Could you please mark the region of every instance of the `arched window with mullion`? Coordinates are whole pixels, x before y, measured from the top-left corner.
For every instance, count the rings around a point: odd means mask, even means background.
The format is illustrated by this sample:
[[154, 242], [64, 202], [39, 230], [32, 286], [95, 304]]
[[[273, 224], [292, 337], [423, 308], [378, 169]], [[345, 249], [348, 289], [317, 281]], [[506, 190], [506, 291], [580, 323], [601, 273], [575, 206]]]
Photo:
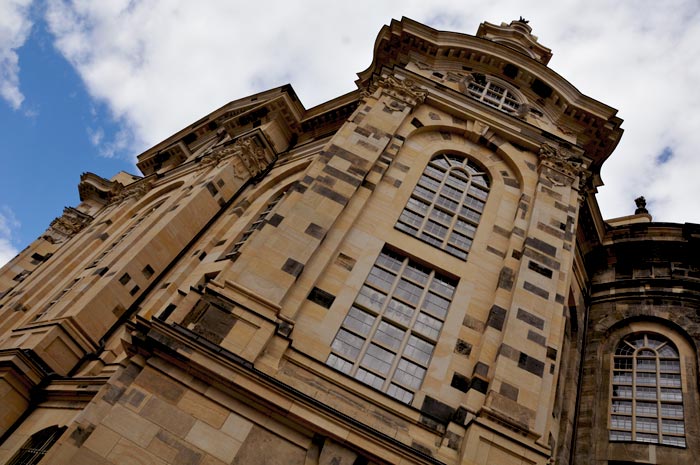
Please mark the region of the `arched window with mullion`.
[[486, 172], [470, 159], [463, 156], [445, 153], [436, 156], [428, 163], [398, 220], [395, 227], [455, 256], [463, 260], [467, 259], [490, 189], [490, 181]]
[[679, 352], [672, 342], [660, 335], [652, 333], [641, 333], [628, 336], [620, 342], [613, 357], [611, 398], [610, 441], [630, 441], [686, 447], [680, 358]]

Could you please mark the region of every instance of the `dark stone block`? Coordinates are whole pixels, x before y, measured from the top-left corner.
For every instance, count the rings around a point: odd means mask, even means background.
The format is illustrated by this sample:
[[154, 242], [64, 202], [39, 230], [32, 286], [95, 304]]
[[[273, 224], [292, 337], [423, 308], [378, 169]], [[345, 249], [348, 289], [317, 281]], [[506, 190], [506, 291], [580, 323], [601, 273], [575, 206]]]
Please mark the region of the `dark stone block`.
[[326, 165], [323, 170], [323, 172], [353, 186], [358, 186], [362, 180], [356, 177], [349, 174], [340, 170], [329, 165]]
[[560, 263], [556, 260], [545, 255], [529, 247], [526, 247], [523, 252], [523, 255], [532, 258], [536, 260], [540, 263], [554, 270], [560, 270]]
[[137, 375], [141, 372], [142, 368], [138, 365], [131, 363], [124, 368], [118, 376], [117, 379], [119, 382], [125, 385], [129, 385], [135, 379]]
[[490, 366], [482, 362], [477, 362], [475, 366], [473, 371], [474, 375], [478, 375], [485, 378], [488, 376], [489, 367]]
[[373, 183], [365, 179], [362, 183], [361, 186], [362, 187], [372, 191], [376, 188], [376, 184]]
[[327, 309], [331, 307], [334, 301], [335, 296], [321, 289], [314, 287], [311, 291], [307, 298], [309, 300]]
[[355, 132], [365, 137], [369, 137], [371, 135], [371, 131], [370, 131], [365, 128], [359, 126], [355, 128], [354, 131]]
[[218, 195], [218, 190], [215, 185], [211, 182], [208, 182], [206, 185], [207, 190], [209, 191], [210, 195], [215, 196], [217, 193]]
[[459, 407], [454, 413], [453, 416], [453, 420], [451, 420], [457, 424], [462, 425], [463, 425], [466, 420], [468, 411], [463, 407]]
[[517, 180], [513, 178], [508, 177], [503, 179], [504, 184], [507, 186], [515, 188], [519, 188], [520, 186]]
[[83, 443], [87, 440], [94, 430], [95, 426], [91, 424], [87, 425], [89, 426], [83, 427], [82, 425], [78, 425], [76, 429], [71, 433], [70, 438], [74, 443], [77, 447], [81, 447]]
[[542, 377], [544, 373], [544, 363], [522, 352], [521, 351], [518, 362], [518, 367], [522, 369], [538, 376]]
[[553, 275], [553, 271], [552, 270], [537, 263], [529, 259], [528, 264], [528, 268], [533, 271], [534, 271], [539, 274], [548, 278], [551, 279]]
[[506, 344], [501, 344], [498, 351], [499, 355], [503, 356], [514, 361], [518, 361], [520, 354], [520, 352], [512, 347]]
[[531, 247], [552, 257], [556, 257], [557, 248], [539, 239], [530, 237], [526, 239], [525, 244]]
[[544, 347], [546, 344], [546, 339], [544, 336], [537, 333], [531, 330], [528, 331], [527, 339], [532, 341]]
[[228, 334], [237, 321], [236, 317], [230, 313], [224, 311], [210, 304], [202, 313], [200, 317], [197, 321], [192, 331], [202, 337], [215, 344], [219, 344]]
[[463, 392], [467, 392], [470, 387], [470, 382], [469, 378], [458, 373], [454, 373], [451, 382], [452, 387], [459, 390]]
[[521, 308], [519, 308], [516, 318], [520, 320], [525, 322], [541, 330], [544, 328], [545, 320]]
[[276, 213], [275, 213], [267, 220], [267, 224], [269, 224], [274, 227], [277, 227], [281, 223], [284, 218], [283, 216]]
[[471, 389], [473, 389], [484, 394], [488, 393], [489, 382], [481, 378], [473, 378], [471, 382]]
[[411, 122], [412, 125], [417, 128], [420, 128], [424, 126], [417, 118], [413, 118]]
[[499, 393], [505, 397], [514, 401], [517, 401], [519, 393], [519, 389], [516, 387], [504, 382], [502, 382]]
[[514, 270], [507, 267], [503, 267], [500, 272], [499, 277], [498, 283], [498, 287], [503, 289], [510, 290], [513, 288], [514, 280]]
[[426, 446], [419, 443], [415, 441], [413, 441], [411, 445], [412, 448], [419, 451], [423, 454], [428, 456], [432, 456], [432, 451]]
[[490, 246], [487, 246], [487, 251], [502, 258], [505, 258], [506, 254]]
[[444, 424], [450, 421], [455, 410], [451, 407], [429, 396], [426, 396], [420, 411], [424, 414], [433, 418]]
[[523, 288], [528, 291], [546, 300], [549, 298], [549, 292], [533, 284], [526, 281], [525, 281], [523, 285]]
[[310, 223], [308, 227], [306, 228], [305, 233], [317, 239], [322, 240], [326, 233], [326, 230], [322, 227], [314, 223]]
[[502, 330], [504, 325], [507, 312], [506, 310], [494, 304], [491, 309], [486, 324], [500, 331]]
[[455, 347], [454, 352], [463, 355], [467, 356], [471, 355], [472, 345], [467, 342], [460, 339], [458, 339], [456, 344]]
[[565, 300], [565, 298], [563, 295], [557, 294], [555, 296], [555, 301], [560, 304], [564, 304]]
[[292, 275], [296, 278], [301, 274], [304, 268], [304, 264], [301, 263], [289, 257], [283, 266], [282, 270]]
[[110, 404], [113, 405], [120, 399], [123, 394], [125, 390], [124, 388], [115, 386], [110, 384], [107, 385], [107, 391], [101, 399]]
[[554, 360], [556, 360], [558, 352], [557, 349], [556, 349], [552, 347], [547, 347], [547, 358]]
[[336, 192], [329, 188], [318, 183], [315, 183], [312, 187], [312, 191], [317, 193], [338, 203], [343, 206], [347, 205], [348, 198]]

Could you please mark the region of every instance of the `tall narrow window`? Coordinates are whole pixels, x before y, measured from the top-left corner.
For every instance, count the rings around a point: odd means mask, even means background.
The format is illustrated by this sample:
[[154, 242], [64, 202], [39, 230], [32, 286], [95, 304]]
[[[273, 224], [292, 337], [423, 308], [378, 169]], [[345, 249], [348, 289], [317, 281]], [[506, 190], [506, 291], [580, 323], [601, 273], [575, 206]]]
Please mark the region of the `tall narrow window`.
[[633, 441], [686, 447], [682, 391], [682, 383], [679, 352], [673, 344], [663, 336], [652, 333], [641, 333], [626, 337], [618, 346], [614, 356], [611, 397], [610, 434], [610, 441]]
[[276, 207], [288, 190], [284, 189], [272, 199], [258, 216], [241, 235], [233, 245], [231, 249], [227, 252], [223, 258], [234, 259], [238, 257], [241, 248], [253, 234], [256, 231], [262, 228], [267, 220], [272, 216]]
[[377, 259], [346, 317], [332, 344], [332, 352], [327, 360], [327, 364], [405, 403], [410, 403], [416, 390], [420, 388], [450, 304], [456, 284], [454, 280], [389, 250], [383, 250]]
[[486, 173], [468, 158], [450, 154], [442, 154], [433, 158], [426, 167], [416, 186], [395, 227], [453, 255], [466, 260], [489, 193], [489, 180]]
[[36, 464], [44, 457], [47, 452], [59, 438], [66, 428], [65, 426], [61, 427], [55, 425], [44, 429], [34, 434], [29, 438], [15, 455], [9, 460], [8, 465], [32, 465]]

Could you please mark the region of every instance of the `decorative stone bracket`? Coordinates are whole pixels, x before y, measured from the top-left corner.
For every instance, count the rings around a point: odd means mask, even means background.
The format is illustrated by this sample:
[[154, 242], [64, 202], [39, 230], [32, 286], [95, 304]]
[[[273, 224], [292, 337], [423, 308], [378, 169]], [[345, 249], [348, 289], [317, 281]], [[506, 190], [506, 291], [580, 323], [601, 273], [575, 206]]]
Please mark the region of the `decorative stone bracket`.
[[54, 244], [61, 243], [69, 239], [83, 229], [92, 221], [93, 217], [81, 212], [74, 208], [70, 207], [65, 207], [62, 216], [58, 217], [52, 221], [49, 227], [44, 234], [42, 238]]
[[[581, 157], [557, 147], [544, 143], [539, 150], [540, 169], [546, 179], [547, 179], [555, 185], [562, 186], [568, 184], [573, 184], [576, 179], [579, 179], [579, 186], [583, 186], [590, 175], [586, 161]], [[554, 175], [556, 174], [547, 171], [551, 170], [563, 175], [565, 177]]]
[[241, 137], [213, 148], [211, 151], [204, 155], [201, 161], [202, 166], [218, 165], [223, 159], [234, 158], [234, 162], [235, 176], [240, 179], [249, 177], [253, 178], [264, 172], [274, 160], [274, 155], [264, 142], [259, 134], [255, 134], [247, 137]]
[[381, 95], [388, 95], [393, 101], [384, 104], [388, 111], [403, 111], [407, 106], [413, 108], [423, 102], [429, 93], [414, 82], [413, 80], [408, 78], [401, 80], [391, 76], [387, 76], [380, 79], [372, 86], [368, 92], [363, 92], [363, 96], [367, 96], [375, 93], [379, 90]]

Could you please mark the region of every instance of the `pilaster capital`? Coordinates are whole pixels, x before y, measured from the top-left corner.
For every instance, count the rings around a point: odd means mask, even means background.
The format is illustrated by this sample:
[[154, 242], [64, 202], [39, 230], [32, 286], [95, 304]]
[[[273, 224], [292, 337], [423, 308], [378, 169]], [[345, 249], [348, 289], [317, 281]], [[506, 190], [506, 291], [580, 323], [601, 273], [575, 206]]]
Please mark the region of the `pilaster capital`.
[[110, 200], [110, 203], [118, 203], [130, 198], [138, 199], [142, 197], [151, 190], [152, 184], [151, 180], [142, 180], [117, 189], [113, 194]]

